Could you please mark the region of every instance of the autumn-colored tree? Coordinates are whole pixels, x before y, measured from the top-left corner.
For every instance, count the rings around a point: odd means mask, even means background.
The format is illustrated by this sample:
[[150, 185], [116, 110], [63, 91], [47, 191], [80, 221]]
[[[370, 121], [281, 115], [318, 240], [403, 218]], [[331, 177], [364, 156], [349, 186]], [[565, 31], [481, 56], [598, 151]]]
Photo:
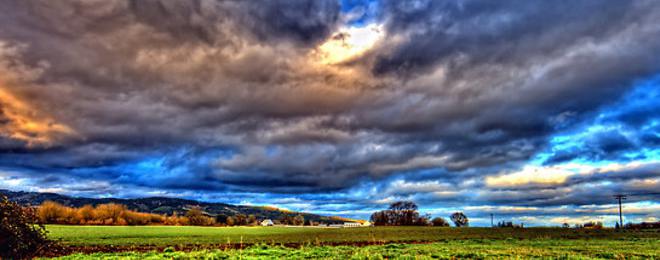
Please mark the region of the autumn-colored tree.
[[229, 226], [234, 226], [235, 224], [235, 220], [234, 218], [230, 216], [231, 217], [227, 217], [226, 220], [226, 225]]
[[122, 213], [122, 218], [126, 221], [128, 225], [146, 225], [158, 223], [163, 223], [162, 216], [160, 216], [155, 214], [143, 213], [127, 210]]
[[256, 225], [258, 224], [256, 216], [252, 214], [250, 214], [249, 216], [248, 214], [247, 221], [247, 225]]
[[[216, 225], [216, 223], [225, 223], [229, 226], [242, 225], [258, 225], [257, 217], [254, 215], [237, 214], [231, 217], [220, 215], [213, 217], [208, 216], [201, 208], [197, 207], [192, 208], [187, 212], [185, 216], [179, 216], [176, 211], [170, 216], [140, 212], [130, 210], [124, 205], [112, 203], [106, 204], [100, 204], [95, 207], [88, 205], [78, 208], [68, 207], [58, 203], [50, 201], [46, 201], [42, 205], [38, 207], [37, 214], [40, 221], [47, 224], [65, 224], [76, 225], [80, 224], [93, 225], [188, 225], [211, 226]], [[290, 225], [303, 225], [307, 222], [302, 215], [285, 214], [279, 221], [279, 223]]]
[[187, 212], [186, 217], [188, 218], [191, 225], [204, 226], [210, 226], [215, 224], [215, 219], [204, 215], [203, 211], [198, 207], [193, 207]]
[[148, 214], [150, 218], [150, 222], [153, 224], [161, 224], [165, 223], [165, 216], [157, 214]]
[[236, 214], [234, 217], [234, 225], [240, 226], [245, 225], [247, 225], [247, 216], [243, 214]]
[[184, 215], [183, 217], [179, 217], [175, 220], [177, 220], [177, 224], [176, 225], [184, 226], [191, 225], [190, 222], [189, 218], [185, 217]]
[[171, 216], [166, 216], [164, 219], [164, 224], [167, 225], [179, 225], [178, 220], [178, 216], [176, 212], [173, 212], [175, 213]]
[[304, 216], [300, 215], [298, 215], [293, 218], [293, 223], [291, 224], [296, 225], [303, 225], [305, 221], [305, 220]]
[[51, 201], [45, 201], [37, 210], [37, 215], [41, 223], [56, 224], [66, 224], [64, 223], [59, 223], [60, 220], [65, 213], [64, 212], [65, 207], [58, 203]]
[[92, 224], [90, 223], [94, 221], [95, 217], [96, 219], [94, 207], [90, 205], [86, 205], [78, 209], [78, 214], [80, 218], [80, 224]]
[[96, 214], [99, 220], [101, 220], [103, 224], [108, 225], [124, 225], [128, 223], [122, 218], [122, 212], [127, 210], [125, 206], [120, 204], [110, 203], [108, 204], [101, 204], [96, 207]]
[[37, 215], [42, 223], [51, 224], [70, 224], [74, 225], [79, 224], [110, 225], [146, 225], [155, 224], [178, 225], [187, 225], [189, 221], [175, 216], [171, 217], [167, 217], [156, 214], [144, 213], [128, 210], [125, 205], [115, 204], [103, 204], [99, 205], [95, 208], [90, 205], [86, 205], [80, 208], [76, 208], [68, 207], [51, 201], [47, 201], [37, 208]]

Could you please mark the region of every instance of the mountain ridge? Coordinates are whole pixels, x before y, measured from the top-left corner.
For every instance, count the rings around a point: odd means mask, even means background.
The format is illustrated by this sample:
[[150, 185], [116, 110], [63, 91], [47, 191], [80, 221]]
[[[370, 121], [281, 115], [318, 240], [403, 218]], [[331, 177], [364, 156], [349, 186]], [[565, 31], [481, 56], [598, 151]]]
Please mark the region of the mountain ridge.
[[170, 215], [175, 214], [182, 215], [189, 209], [193, 207], [200, 207], [208, 216], [219, 217], [224, 216], [228, 217], [240, 214], [249, 215], [253, 215], [259, 219], [271, 219], [275, 220], [286, 216], [293, 217], [301, 214], [306, 220], [327, 223], [339, 223], [352, 220], [345, 218], [333, 216], [324, 216], [312, 213], [288, 211], [273, 207], [237, 205], [217, 202], [206, 202], [194, 200], [178, 198], [160, 197], [150, 197], [129, 199], [119, 198], [97, 198], [75, 197], [56, 193], [44, 192], [36, 192], [14, 191], [0, 189], [0, 195], [4, 195], [10, 200], [24, 206], [37, 206], [46, 201], [53, 201], [69, 207], [81, 207], [85, 205], [90, 205], [95, 206], [101, 204], [113, 203], [125, 205], [129, 209], [141, 212]]

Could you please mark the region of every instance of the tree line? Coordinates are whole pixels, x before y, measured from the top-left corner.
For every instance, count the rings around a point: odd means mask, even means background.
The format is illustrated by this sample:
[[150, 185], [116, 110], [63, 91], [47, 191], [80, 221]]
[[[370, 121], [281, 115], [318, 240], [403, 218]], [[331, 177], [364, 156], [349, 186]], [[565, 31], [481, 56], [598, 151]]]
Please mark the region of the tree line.
[[[36, 215], [40, 222], [46, 224], [95, 225], [183, 225], [206, 226], [252, 226], [261, 224], [259, 219], [254, 215], [237, 214], [232, 216], [219, 215], [211, 216], [198, 207], [192, 207], [183, 215], [174, 214], [170, 215], [164, 215], [140, 212], [128, 209], [125, 205], [112, 203], [98, 205], [94, 206], [88, 205], [78, 208], [65, 206], [57, 202], [47, 201], [36, 209]], [[376, 212], [371, 215], [371, 221], [374, 225], [381, 226], [449, 226], [449, 222], [441, 217], [431, 218], [429, 214], [421, 215], [418, 211], [418, 207], [413, 201], [400, 201], [391, 204], [388, 209]], [[308, 220], [302, 215], [284, 214], [277, 219], [273, 219], [274, 224], [289, 225], [317, 225], [321, 223]], [[448, 218], [458, 227], [469, 226], [468, 217], [461, 212], [455, 212]]]
[[170, 216], [150, 213], [139, 212], [128, 209], [125, 205], [112, 203], [104, 204], [100, 204], [95, 207], [90, 205], [86, 205], [80, 208], [68, 207], [56, 202], [46, 201], [36, 209], [36, 215], [40, 222], [46, 224], [94, 225], [190, 225], [209, 226], [217, 224], [215, 219], [204, 215], [200, 208], [193, 208], [187, 211], [186, 215], [180, 216], [174, 214]]
[[[251, 214], [250, 215], [240, 214], [240, 213], [232, 216], [220, 215], [216, 216], [216, 221], [220, 224], [224, 224], [228, 226], [252, 226], [260, 224], [259, 220], [256, 216]], [[307, 221], [304, 216], [299, 214], [294, 216], [286, 214], [276, 219], [272, 220], [274, 224], [287, 225], [299, 225], [297, 226], [306, 225], [310, 225], [311, 222]]]
[[[418, 207], [413, 201], [399, 201], [391, 204], [388, 209], [376, 212], [371, 215], [370, 221], [377, 226], [449, 226], [449, 222], [441, 217], [431, 218], [429, 214], [421, 215], [418, 211]], [[449, 216], [456, 227], [462, 227], [469, 226], [469, 219], [463, 212], [456, 212]]]
[[[100, 204], [96, 206], [88, 205], [79, 208], [69, 207], [53, 201], [47, 201], [35, 209], [37, 210], [35, 214], [41, 223], [48, 224], [91, 225], [183, 225], [206, 226], [252, 226], [261, 224], [259, 219], [254, 215], [237, 214], [232, 216], [221, 215], [213, 216], [204, 212], [200, 207], [191, 207], [184, 215], [178, 215], [176, 212], [171, 215], [164, 215], [140, 212], [128, 209], [125, 205], [112, 203], [104, 204]], [[310, 225], [319, 224], [305, 219], [303, 215], [285, 214], [279, 218], [272, 221], [276, 224], [287, 225]]]

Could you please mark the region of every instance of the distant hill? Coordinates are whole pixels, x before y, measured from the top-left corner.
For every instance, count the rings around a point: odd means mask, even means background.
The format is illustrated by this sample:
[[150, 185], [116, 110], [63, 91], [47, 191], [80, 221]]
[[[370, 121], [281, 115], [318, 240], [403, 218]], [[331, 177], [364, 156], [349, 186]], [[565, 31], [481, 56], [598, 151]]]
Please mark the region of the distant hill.
[[238, 214], [254, 215], [259, 219], [271, 219], [276, 220], [288, 215], [289, 216], [303, 215], [306, 220], [327, 223], [342, 223], [350, 220], [346, 218], [322, 216], [321, 215], [283, 210], [273, 207], [247, 206], [218, 203], [199, 202], [199, 201], [175, 198], [159, 197], [155, 197], [132, 199], [104, 198], [88, 198], [74, 197], [53, 193], [25, 192], [20, 191], [16, 192], [7, 190], [0, 189], [0, 195], [8, 196], [8, 199], [25, 206], [37, 206], [46, 201], [53, 201], [71, 207], [81, 207], [85, 205], [90, 205], [95, 206], [99, 204], [113, 203], [122, 204], [133, 210], [141, 212], [171, 215], [175, 213], [182, 215], [186, 213], [189, 208], [196, 207], [200, 207], [204, 212], [210, 216], [234, 216]]

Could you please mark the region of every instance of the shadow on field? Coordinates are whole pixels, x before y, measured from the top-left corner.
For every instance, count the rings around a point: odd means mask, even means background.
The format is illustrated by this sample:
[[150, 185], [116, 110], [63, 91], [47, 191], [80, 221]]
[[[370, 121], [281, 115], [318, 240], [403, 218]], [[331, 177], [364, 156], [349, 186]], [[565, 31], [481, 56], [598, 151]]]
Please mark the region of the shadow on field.
[[138, 252], [164, 252], [171, 249], [178, 251], [188, 252], [206, 250], [221, 250], [244, 249], [261, 245], [278, 246], [297, 249], [305, 247], [316, 246], [352, 246], [359, 247], [375, 245], [400, 244], [402, 243], [409, 244], [428, 244], [440, 242], [441, 241], [353, 241], [347, 242], [329, 242], [307, 243], [275, 243], [271, 244], [259, 243], [235, 243], [213, 244], [184, 244], [168, 246], [148, 245], [132, 245], [128, 246], [118, 245], [72, 245], [66, 246], [61, 250], [54, 252], [46, 252], [39, 257], [56, 257], [69, 255], [77, 253], [87, 254], [98, 253]]

